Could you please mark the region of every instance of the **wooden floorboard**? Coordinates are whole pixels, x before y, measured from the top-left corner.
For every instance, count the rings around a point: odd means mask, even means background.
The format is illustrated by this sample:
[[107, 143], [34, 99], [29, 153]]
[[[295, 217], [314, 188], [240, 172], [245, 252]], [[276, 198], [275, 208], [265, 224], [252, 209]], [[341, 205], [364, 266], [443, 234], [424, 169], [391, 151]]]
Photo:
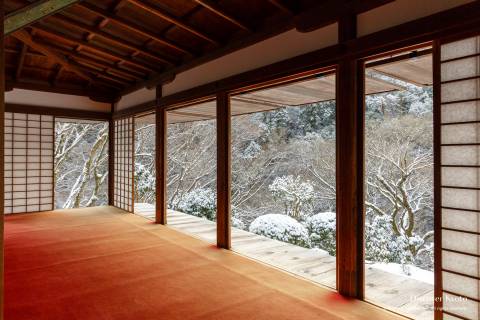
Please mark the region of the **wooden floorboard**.
[[[325, 251], [316, 249], [309, 249], [274, 240], [245, 231], [233, 228], [232, 233], [232, 250], [249, 257], [288, 271], [296, 275], [321, 284], [334, 288], [336, 284], [336, 259]], [[394, 307], [396, 312], [416, 315], [415, 319], [433, 319], [433, 312], [428, 301], [433, 301], [433, 284], [416, 280], [403, 276], [390, 273], [370, 267], [366, 267], [366, 282], [367, 298], [380, 305]], [[169, 210], [167, 221], [170, 226], [183, 232], [202, 238], [210, 242], [216, 242], [216, 224], [211, 221], [176, 211]], [[136, 203], [135, 212], [149, 219], [154, 219], [153, 205]]]

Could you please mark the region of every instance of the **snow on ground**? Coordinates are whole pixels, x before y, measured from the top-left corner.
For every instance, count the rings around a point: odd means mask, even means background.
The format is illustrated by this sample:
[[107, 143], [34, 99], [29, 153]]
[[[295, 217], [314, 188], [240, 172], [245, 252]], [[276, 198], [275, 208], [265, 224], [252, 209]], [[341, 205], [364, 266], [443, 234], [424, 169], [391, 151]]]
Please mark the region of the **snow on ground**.
[[[368, 268], [372, 268], [384, 271], [390, 273], [406, 277], [412, 279], [428, 283], [434, 285], [434, 272], [430, 271], [419, 268], [413, 265], [409, 265], [403, 266], [401, 264], [393, 263], [370, 263], [365, 266]], [[406, 270], [409, 274], [404, 273], [405, 268], [409, 268]]]

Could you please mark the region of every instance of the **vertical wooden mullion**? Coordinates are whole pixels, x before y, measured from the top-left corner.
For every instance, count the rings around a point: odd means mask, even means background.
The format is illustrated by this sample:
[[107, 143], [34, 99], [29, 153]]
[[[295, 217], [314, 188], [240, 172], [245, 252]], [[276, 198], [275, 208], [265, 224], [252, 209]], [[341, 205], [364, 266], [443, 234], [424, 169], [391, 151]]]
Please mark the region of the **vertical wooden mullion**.
[[[4, 283], [4, 239], [4, 168], [4, 149], [5, 129], [4, 131], [5, 123], [5, 113], [4, 90], [5, 86], [4, 57], [4, 26], [2, 22], [0, 29], [1, 33], [0, 40], [0, 81], [0, 149], [0, 204], [1, 211], [0, 212], [1, 219], [0, 230], [0, 320], [3, 320]], [[4, 16], [4, 1], [0, 1], [0, 15], [3, 22]]]
[[217, 246], [221, 248], [231, 249], [231, 230], [230, 226], [231, 220], [231, 108], [229, 94], [225, 92], [217, 93], [216, 105], [217, 125]]
[[130, 183], [131, 185], [129, 186], [130, 190], [130, 212], [134, 212], [135, 190], [135, 176], [134, 172], [136, 171], [134, 169], [135, 163], [135, 119], [133, 116], [129, 118], [129, 136], [131, 143], [128, 145], [131, 147], [131, 151], [130, 156], [131, 166], [129, 167], [131, 178]]
[[156, 179], [155, 223], [164, 225], [167, 224], [167, 167], [168, 169], [167, 160], [167, 113], [165, 108], [160, 107], [158, 102], [162, 95], [162, 86], [158, 85], [156, 91], [156, 96], [157, 102], [155, 116], [155, 135], [155, 157]]
[[[109, 127], [108, 136], [109, 141], [108, 142], [108, 205], [113, 207], [114, 203], [114, 194], [115, 172], [114, 170], [115, 166], [115, 138], [114, 121], [111, 116], [108, 123]], [[113, 103], [111, 108], [112, 114], [114, 109], [114, 105]]]
[[439, 41], [434, 41], [433, 46], [433, 155], [434, 169], [433, 184], [434, 216], [434, 305], [434, 319], [439, 320], [443, 319], [443, 303], [442, 298], [443, 294], [442, 265], [442, 235], [441, 198], [441, 74], [440, 51], [440, 45]]

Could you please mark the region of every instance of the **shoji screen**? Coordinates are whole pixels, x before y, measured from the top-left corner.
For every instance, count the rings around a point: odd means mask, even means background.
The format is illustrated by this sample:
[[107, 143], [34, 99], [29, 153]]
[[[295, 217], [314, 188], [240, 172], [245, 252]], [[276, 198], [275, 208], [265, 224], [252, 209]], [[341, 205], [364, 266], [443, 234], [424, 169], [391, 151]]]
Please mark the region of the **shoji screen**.
[[115, 156], [114, 165], [115, 174], [114, 177], [114, 183], [115, 187], [114, 192], [114, 205], [119, 208], [123, 209], [127, 211], [133, 212], [133, 143], [134, 145], [133, 136], [133, 117], [129, 117], [115, 120], [115, 148], [114, 152]]
[[54, 138], [54, 116], [6, 112], [5, 117], [5, 188], [5, 213], [31, 212], [53, 210], [53, 160]]
[[441, 45], [440, 64], [441, 130], [441, 153], [440, 157], [441, 173], [442, 259], [442, 275], [444, 319], [479, 319], [480, 280], [480, 263], [479, 259], [480, 249], [480, 37], [475, 37]]

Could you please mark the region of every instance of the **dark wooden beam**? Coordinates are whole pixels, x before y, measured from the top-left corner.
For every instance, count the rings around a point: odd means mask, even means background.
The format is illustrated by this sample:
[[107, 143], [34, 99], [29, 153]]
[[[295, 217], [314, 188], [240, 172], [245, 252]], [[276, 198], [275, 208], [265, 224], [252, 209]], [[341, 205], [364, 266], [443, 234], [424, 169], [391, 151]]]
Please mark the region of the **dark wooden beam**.
[[112, 91], [105, 92], [100, 90], [94, 90], [79, 86], [71, 86], [53, 85], [46, 81], [40, 81], [23, 77], [21, 82], [16, 81], [7, 79], [6, 82], [6, 88], [15, 88], [28, 90], [48, 92], [81, 96], [85, 96], [88, 97], [94, 101], [103, 102], [109, 103], [118, 99], [118, 96], [116, 92]]
[[[4, 149], [5, 125], [5, 97], [4, 93], [5, 89], [5, 69], [4, 63], [5, 59], [4, 42], [4, 24], [0, 27], [2, 36], [0, 36], [0, 54], [0, 131], [0, 168], [2, 168], [0, 171], [0, 240], [0, 320], [4, 320], [4, 197], [4, 157], [5, 153]], [[0, 1], [0, 18], [4, 20], [4, 0]]]
[[108, 121], [111, 117], [110, 112], [91, 111], [61, 108], [45, 106], [40, 106], [20, 104], [6, 103], [5, 108], [7, 112], [15, 112], [22, 113], [39, 114], [76, 119]]
[[70, 61], [68, 61], [65, 57], [42, 45], [35, 42], [31, 35], [25, 31], [22, 30], [15, 32], [12, 36], [24, 43], [26, 45], [40, 52], [48, 57], [52, 60], [61, 65], [67, 70], [74, 73], [80, 77], [90, 82], [94, 82], [94, 79], [87, 73], [82, 70], [76, 66], [72, 65]]
[[216, 45], [220, 43], [214, 39], [210, 36], [187, 23], [187, 22], [173, 16], [167, 12], [157, 7], [155, 7], [144, 2], [139, 0], [128, 0], [129, 2], [142, 9], [154, 15], [175, 25], [180, 28], [189, 32], [197, 36], [198, 37]]
[[115, 177], [115, 166], [114, 168], [115, 162], [115, 132], [114, 121], [111, 115], [113, 114], [115, 107], [114, 102], [111, 105], [111, 110], [109, 120], [109, 127], [108, 136], [109, 140], [108, 145], [108, 206], [114, 206], [114, 199]]
[[15, 79], [18, 81], [20, 78], [24, 62], [26, 54], [28, 50], [28, 46], [24, 43], [22, 43], [22, 48], [18, 58], [18, 62], [16, 71], [15, 75]]
[[364, 0], [360, 1], [356, 0], [344, 0], [340, 1], [336, 0], [329, 0], [325, 2], [321, 2], [317, 7], [305, 11], [295, 17], [295, 25], [297, 30], [301, 32], [310, 32], [336, 22], [346, 15], [357, 14], [368, 11], [391, 2], [395, 0]]
[[136, 87], [132, 87], [121, 94], [126, 94], [132, 92], [142, 87], [152, 88], [156, 86], [156, 84], [165, 81], [163, 79], [175, 77], [176, 74], [190, 69], [202, 64], [251, 45], [290, 30], [294, 28], [293, 21], [289, 21], [285, 22], [285, 17], [276, 16], [264, 22], [264, 25], [258, 28], [256, 32], [240, 38], [234, 39], [227, 45], [219, 48], [194, 59], [188, 61], [177, 67], [171, 68], [157, 76]]
[[183, 53], [186, 53], [191, 55], [195, 55], [191, 50], [182, 47], [168, 40], [163, 37], [158, 35], [139, 25], [123, 18], [113, 14], [108, 11], [86, 2], [79, 4], [79, 6], [104, 18], [107, 18], [111, 21], [125, 28], [149, 38], [153, 39], [159, 43]]
[[289, 15], [294, 15], [294, 11], [290, 8], [281, 0], [268, 0], [270, 3], [283, 12]]
[[252, 32], [252, 29], [230, 14], [226, 13], [218, 4], [210, 0], [195, 0], [195, 3], [196, 2], [207, 9], [238, 27], [246, 31], [251, 32]]
[[131, 54], [140, 53], [147, 57], [168, 65], [174, 65], [178, 64], [178, 59], [174, 59], [171, 57], [166, 56], [159, 52], [154, 52], [145, 48], [143, 48], [128, 41], [114, 35], [105, 32], [89, 25], [65, 16], [60, 14], [56, 15], [51, 17], [51, 18], [69, 27], [73, 27], [82, 31], [90, 33], [92, 35], [103, 38], [109, 42], [122, 47], [133, 51], [133, 53]]
[[216, 108], [217, 120], [217, 244], [218, 248], [231, 249], [231, 159], [231, 108], [229, 96], [228, 92], [221, 92], [217, 94], [217, 104]]
[[47, 1], [39, 0], [18, 10], [13, 12], [5, 17], [4, 24], [4, 34], [8, 35], [14, 32], [32, 24], [46, 17], [77, 3], [82, 0], [51, 0]]
[[[364, 168], [363, 144], [364, 130], [364, 68], [363, 63], [354, 58], [346, 57], [339, 61], [336, 80], [336, 148], [337, 152], [336, 159], [336, 185], [337, 193], [336, 197], [337, 221], [337, 291], [343, 295], [363, 299], [364, 285], [364, 230], [363, 226], [364, 222], [363, 174]], [[357, 14], [350, 8], [340, 17], [338, 33], [340, 43], [357, 38]]]
[[[155, 111], [156, 132], [155, 141], [155, 157], [156, 179], [155, 223], [164, 225], [167, 224], [167, 174], [168, 170], [167, 159], [167, 129], [168, 125], [167, 120], [167, 111], [163, 108], [157, 107]], [[162, 85], [158, 85], [156, 89], [156, 98], [158, 102], [161, 99], [162, 95]]]

